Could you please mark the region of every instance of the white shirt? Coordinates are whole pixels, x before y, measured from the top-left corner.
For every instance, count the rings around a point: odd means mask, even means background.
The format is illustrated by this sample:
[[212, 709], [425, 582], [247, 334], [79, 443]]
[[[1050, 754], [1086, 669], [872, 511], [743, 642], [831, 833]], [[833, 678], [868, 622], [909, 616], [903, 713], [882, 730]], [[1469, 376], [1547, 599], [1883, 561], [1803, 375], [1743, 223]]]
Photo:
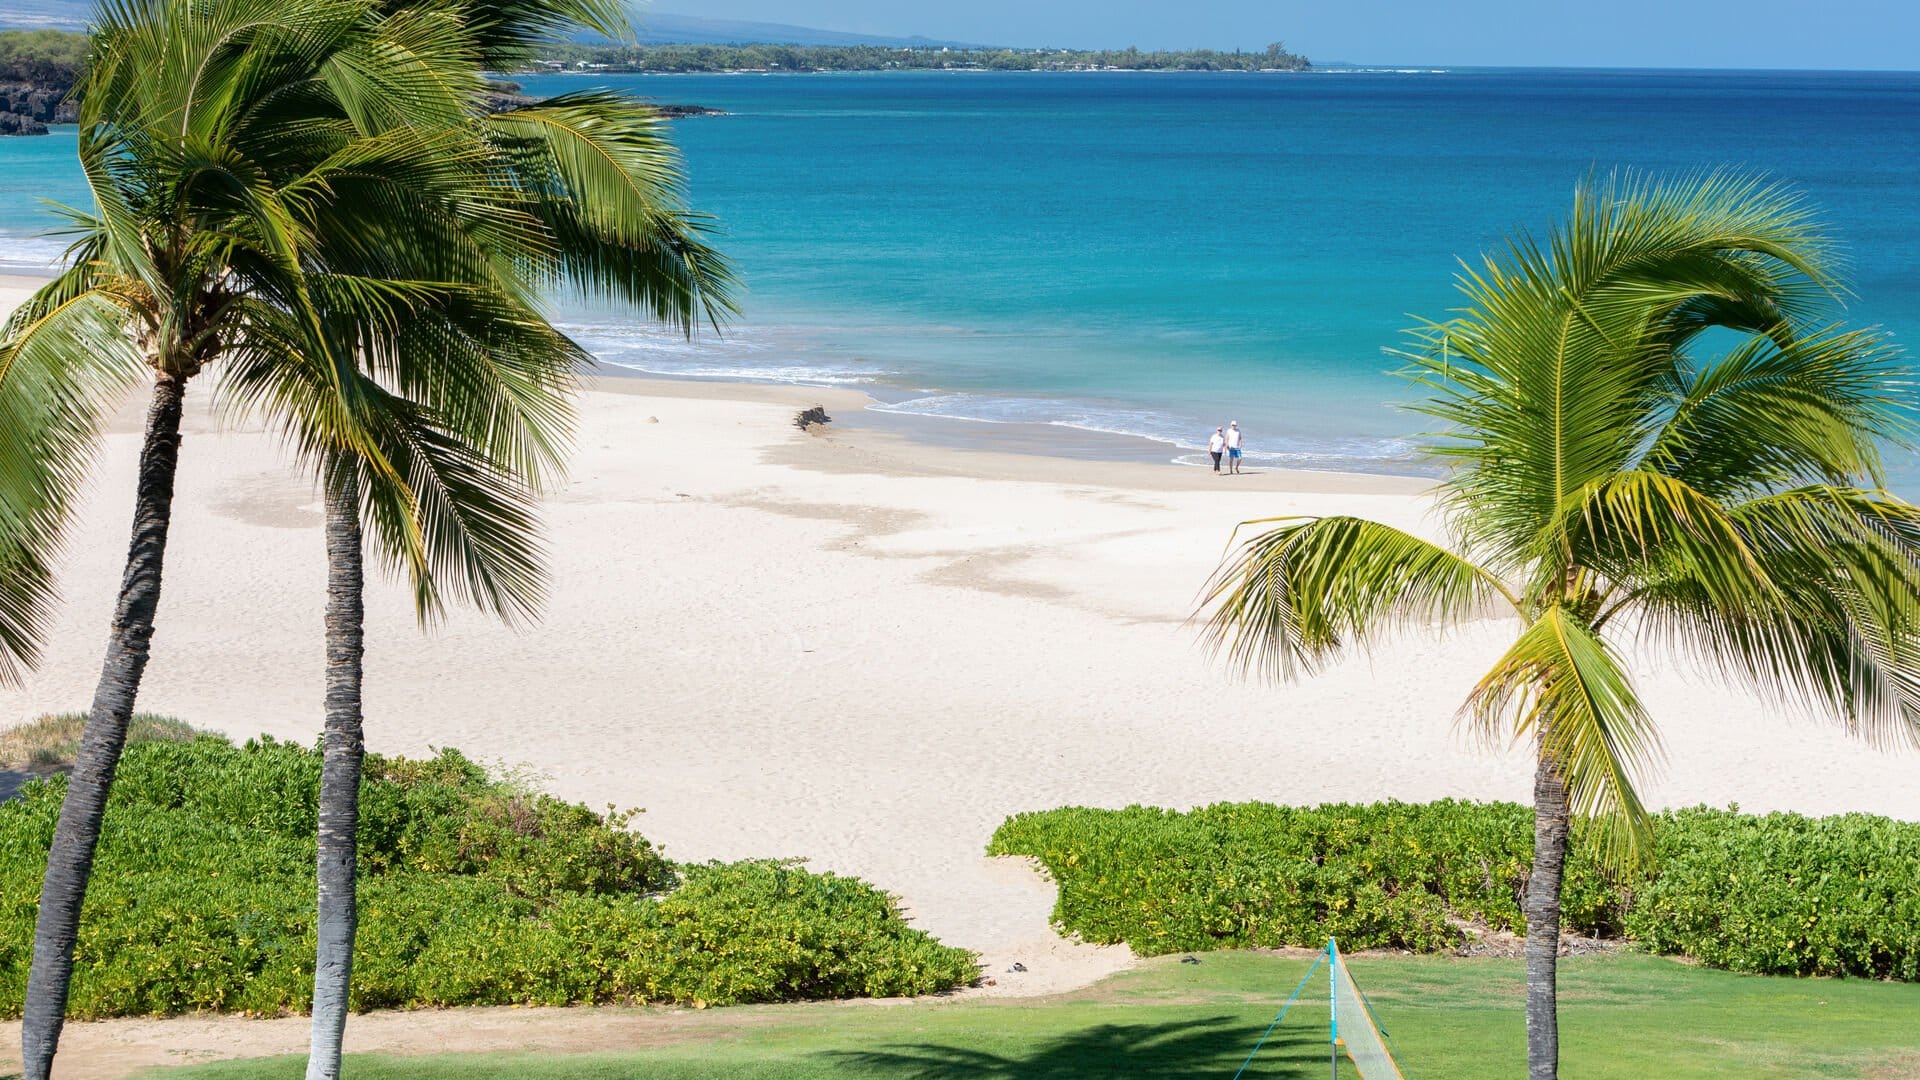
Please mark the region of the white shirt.
[[1211, 437], [1208, 444], [1208, 449], [1210, 453], [1219, 453], [1223, 451], [1226, 445], [1226, 441], [1221, 432], [1217, 431]]
[[1225, 435], [1225, 444], [1230, 449], [1237, 449], [1241, 448], [1242, 442], [1242, 436], [1241, 431], [1237, 428], [1230, 428]]

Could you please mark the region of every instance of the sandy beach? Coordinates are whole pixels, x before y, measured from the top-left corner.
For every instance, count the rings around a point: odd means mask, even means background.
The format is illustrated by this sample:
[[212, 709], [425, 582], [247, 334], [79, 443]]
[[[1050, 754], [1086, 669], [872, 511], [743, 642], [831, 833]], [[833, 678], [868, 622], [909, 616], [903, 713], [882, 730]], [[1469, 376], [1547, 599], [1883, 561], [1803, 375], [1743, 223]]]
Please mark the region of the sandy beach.
[[[1082, 985], [1131, 961], [1126, 951], [1067, 944], [1048, 928], [1051, 887], [1025, 865], [983, 858], [985, 840], [1007, 814], [1068, 804], [1189, 806], [1224, 800], [1525, 799], [1532, 771], [1525, 755], [1475, 746], [1453, 726], [1453, 710], [1513, 633], [1506, 622], [1475, 624], [1445, 638], [1414, 634], [1292, 686], [1246, 683], [1206, 657], [1187, 616], [1237, 521], [1286, 514], [1355, 513], [1433, 534], [1439, 526], [1419, 479], [1279, 472], [1220, 478], [1201, 468], [944, 446], [859, 419], [861, 394], [808, 388], [596, 377], [585, 384], [572, 477], [547, 507], [553, 590], [540, 623], [512, 630], [465, 612], [423, 631], [400, 586], [383, 579], [368, 596], [367, 723], [371, 750], [410, 755], [452, 745], [479, 760], [533, 772], [555, 793], [591, 804], [646, 808], [637, 825], [678, 860], [803, 855], [816, 868], [858, 875], [898, 894], [917, 925], [980, 954], [1000, 993], [1037, 994]], [[139, 706], [229, 734], [312, 742], [319, 731], [324, 566], [317, 492], [258, 425], [222, 430], [209, 410], [210, 380], [192, 390], [157, 636]], [[1651, 806], [1738, 803], [1744, 810], [1866, 811], [1920, 819], [1914, 753], [1877, 751], [1803, 715], [1727, 688], [1659, 654], [1643, 653], [1635, 670], [1665, 737], [1666, 765], [1642, 785]], [[64, 560], [65, 604], [37, 674], [0, 694], [0, 726], [87, 704], [96, 677], [131, 513], [139, 402], [116, 418]], [[841, 420], [817, 435], [795, 429], [795, 410], [818, 402]], [[0, 307], [11, 308], [29, 282], [0, 279]], [[77, 1025], [68, 1045], [85, 1046], [95, 1025]]]

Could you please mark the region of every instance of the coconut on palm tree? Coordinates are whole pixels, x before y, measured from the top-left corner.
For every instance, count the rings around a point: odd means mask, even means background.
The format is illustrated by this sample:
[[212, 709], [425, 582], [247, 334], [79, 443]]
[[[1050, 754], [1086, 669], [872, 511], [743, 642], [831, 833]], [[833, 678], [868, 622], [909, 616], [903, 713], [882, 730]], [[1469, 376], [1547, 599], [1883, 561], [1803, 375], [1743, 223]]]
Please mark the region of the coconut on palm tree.
[[1415, 408], [1445, 423], [1430, 452], [1452, 467], [1436, 491], [1447, 529], [1439, 542], [1356, 517], [1270, 519], [1223, 564], [1209, 590], [1208, 641], [1241, 668], [1291, 677], [1394, 628], [1450, 625], [1497, 616], [1515, 626], [1514, 642], [1472, 690], [1459, 715], [1478, 734], [1519, 740], [1534, 751], [1535, 860], [1525, 893], [1528, 1057], [1534, 1080], [1557, 1075], [1556, 979], [1562, 876], [1571, 816], [1593, 818], [1597, 842], [1618, 866], [1645, 853], [1649, 822], [1635, 787], [1658, 750], [1657, 725], [1635, 689], [1626, 651], [1635, 643], [1667, 649], [1733, 682], [1818, 705], [1856, 734], [1879, 741], [1920, 742], [1920, 510], [1884, 491], [1880, 447], [1907, 435], [1908, 376], [1882, 335], [1828, 323], [1836, 283], [1827, 244], [1802, 201], [1779, 187], [1722, 173], [1668, 185], [1630, 178], [1581, 186], [1570, 216], [1542, 246], [1524, 237], [1462, 276], [1465, 306], [1453, 320], [1416, 329], [1409, 371], [1433, 396]]
[[[48, 566], [105, 408], [146, 370], [154, 383], [129, 558], [101, 683], [49, 858], [22, 1036], [28, 1077], [45, 1077], [57, 1043], [81, 902], [122, 737], [144, 667], [159, 590], [186, 383], [211, 368], [234, 404], [263, 411], [323, 475], [330, 509], [329, 704], [328, 812], [322, 818], [323, 953], [351, 958], [351, 803], [357, 794], [359, 533], [363, 515], [381, 553], [411, 573], [423, 612], [449, 590], [501, 613], [526, 610], [542, 580], [529, 510], [533, 484], [556, 459], [578, 349], [536, 312], [537, 291], [564, 276], [671, 313], [725, 307], [725, 265], [700, 242], [701, 221], [676, 209], [672, 157], [645, 107], [603, 98], [580, 97], [522, 116], [479, 122], [481, 44], [453, 10], [334, 1], [291, 8], [264, 0], [154, 1], [104, 11], [82, 95], [80, 150], [97, 209], [76, 214], [72, 267], [20, 309], [0, 341], [0, 566], [0, 659], [28, 658], [53, 597]], [[635, 193], [602, 209], [577, 201], [609, 180]], [[344, 1017], [346, 976], [330, 980], [322, 960]]]

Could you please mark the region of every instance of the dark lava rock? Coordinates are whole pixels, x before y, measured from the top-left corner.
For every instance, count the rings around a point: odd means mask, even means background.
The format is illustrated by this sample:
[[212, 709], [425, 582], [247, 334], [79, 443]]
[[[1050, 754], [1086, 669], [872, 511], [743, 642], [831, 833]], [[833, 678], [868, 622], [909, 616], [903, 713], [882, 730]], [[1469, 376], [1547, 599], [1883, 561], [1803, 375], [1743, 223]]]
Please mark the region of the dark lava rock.
[[47, 124], [75, 123], [77, 119], [77, 106], [69, 98], [70, 84], [41, 83], [21, 81], [0, 81], [0, 135], [41, 135], [47, 133]]
[[0, 112], [0, 136], [27, 135], [44, 135], [48, 133], [48, 127], [43, 123], [30, 117], [11, 112]]

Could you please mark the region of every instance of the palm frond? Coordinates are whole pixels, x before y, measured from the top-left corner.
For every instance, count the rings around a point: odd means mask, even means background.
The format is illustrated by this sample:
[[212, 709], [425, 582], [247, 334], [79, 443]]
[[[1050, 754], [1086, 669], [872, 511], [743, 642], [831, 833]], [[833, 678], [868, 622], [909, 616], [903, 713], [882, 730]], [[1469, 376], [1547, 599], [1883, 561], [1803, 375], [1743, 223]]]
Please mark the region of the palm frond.
[[[1564, 567], [1577, 567], [1601, 578], [1597, 599], [1604, 600], [1614, 585], [1628, 586], [1656, 577], [1683, 577], [1698, 584], [1708, 598], [1727, 609], [1744, 609], [1771, 602], [1777, 588], [1748, 546], [1739, 525], [1718, 502], [1675, 477], [1646, 470], [1622, 470], [1597, 481], [1570, 496], [1563, 521], [1556, 531], [1564, 545], [1563, 558], [1543, 564], [1547, 572], [1565, 574]], [[1595, 612], [1596, 626], [1605, 625], [1605, 612]]]
[[1618, 656], [1576, 614], [1556, 605], [1544, 609], [1472, 691], [1459, 716], [1477, 735], [1491, 739], [1506, 733], [1537, 739], [1542, 753], [1565, 782], [1572, 811], [1601, 821], [1606, 830], [1604, 846], [1619, 864], [1630, 864], [1645, 851], [1649, 819], [1635, 790], [1635, 776], [1653, 764], [1661, 753], [1656, 730]]
[[82, 488], [104, 418], [139, 375], [140, 361], [122, 329], [127, 314], [85, 265], [66, 271], [15, 310], [0, 330], [0, 685], [12, 682], [37, 659], [39, 645], [57, 599], [54, 567], [75, 498]]
[[[443, 613], [446, 594], [512, 621], [532, 615], [545, 592], [544, 549], [538, 537], [535, 490], [520, 470], [487, 454], [488, 441], [470, 439], [431, 407], [388, 391], [359, 371], [331, 372], [327, 359], [313, 355], [297, 331], [280, 338], [269, 329], [287, 325], [270, 309], [255, 312], [256, 330], [229, 356], [220, 388], [229, 407], [253, 410], [276, 426], [296, 456], [319, 472], [348, 468], [357, 474], [371, 542], [379, 558], [410, 580], [421, 619], [430, 620]], [[350, 384], [346, 397], [339, 392], [342, 378]]]
[[1572, 214], [1543, 246], [1524, 236], [1461, 275], [1460, 286], [1466, 305], [1451, 321], [1418, 326], [1406, 351], [1407, 374], [1435, 391], [1432, 399], [1414, 407], [1447, 425], [1432, 450], [1459, 465], [1445, 488], [1461, 529], [1475, 543], [1525, 564], [1548, 557], [1554, 520], [1571, 494], [1637, 462], [1663, 418], [1652, 405], [1671, 384], [1677, 350], [1712, 325], [1782, 338], [1834, 284], [1830, 258], [1811, 215], [1797, 195], [1755, 179], [1720, 173], [1662, 185], [1629, 175], [1579, 189]]
[[1677, 369], [1671, 411], [1645, 455], [1645, 466], [1676, 477], [1717, 498], [1748, 498], [1780, 487], [1807, 483], [1844, 484], [1857, 477], [1882, 482], [1881, 446], [1910, 444], [1915, 406], [1909, 389], [1911, 373], [1884, 332], [1828, 327], [1781, 344], [1765, 336], [1749, 339], [1708, 365]]
[[516, 175], [559, 240], [550, 272], [555, 283], [568, 280], [618, 300], [639, 304], [657, 320], [691, 331], [702, 317], [718, 326], [735, 311], [731, 265], [705, 242], [712, 223], [681, 208], [685, 181], [679, 158], [665, 135], [665, 124], [650, 106], [611, 94], [589, 92], [567, 95], [492, 116], [486, 121], [514, 164]]
[[546, 547], [540, 537], [537, 494], [515, 470], [488, 458], [472, 444], [452, 434], [430, 410], [376, 388], [369, 391], [385, 421], [374, 426], [385, 457], [396, 463], [405, 487], [383, 482], [362, 456], [350, 460], [363, 479], [363, 512], [379, 535], [376, 546], [391, 568], [411, 575], [420, 617], [430, 620], [444, 608], [444, 592], [457, 601], [515, 624], [534, 617], [547, 591]]
[[317, 72], [330, 93], [331, 103], [352, 120], [358, 132], [370, 135], [408, 128], [458, 130], [471, 109], [474, 96], [485, 91], [480, 74], [480, 48], [465, 20], [452, 7], [418, 4], [391, 9], [378, 16], [376, 25], [363, 20], [358, 47], [331, 50]]
[[1297, 671], [1311, 673], [1320, 662], [1348, 644], [1364, 643], [1390, 626], [1426, 624], [1443, 627], [1483, 614], [1498, 600], [1513, 608], [1518, 604], [1494, 575], [1448, 549], [1390, 527], [1350, 516], [1307, 519], [1272, 519], [1244, 523], [1242, 527], [1281, 523], [1247, 541], [1235, 556], [1223, 564], [1207, 587], [1202, 609], [1209, 608], [1204, 638], [1211, 651], [1225, 654], [1234, 668], [1268, 676], [1292, 677]]
[[458, 0], [456, 7], [480, 48], [480, 66], [487, 71], [519, 71], [536, 58], [540, 46], [567, 41], [583, 30], [617, 41], [630, 41], [633, 37], [628, 5], [619, 0]]
[[1679, 573], [1650, 581], [1633, 599], [1646, 634], [1763, 693], [1834, 715], [1851, 731], [1874, 742], [1920, 744], [1920, 509], [1873, 491], [1817, 486], [1770, 494], [1729, 510], [1750, 551], [1776, 589], [1769, 603], [1735, 607], [1720, 603], [1694, 578]]

